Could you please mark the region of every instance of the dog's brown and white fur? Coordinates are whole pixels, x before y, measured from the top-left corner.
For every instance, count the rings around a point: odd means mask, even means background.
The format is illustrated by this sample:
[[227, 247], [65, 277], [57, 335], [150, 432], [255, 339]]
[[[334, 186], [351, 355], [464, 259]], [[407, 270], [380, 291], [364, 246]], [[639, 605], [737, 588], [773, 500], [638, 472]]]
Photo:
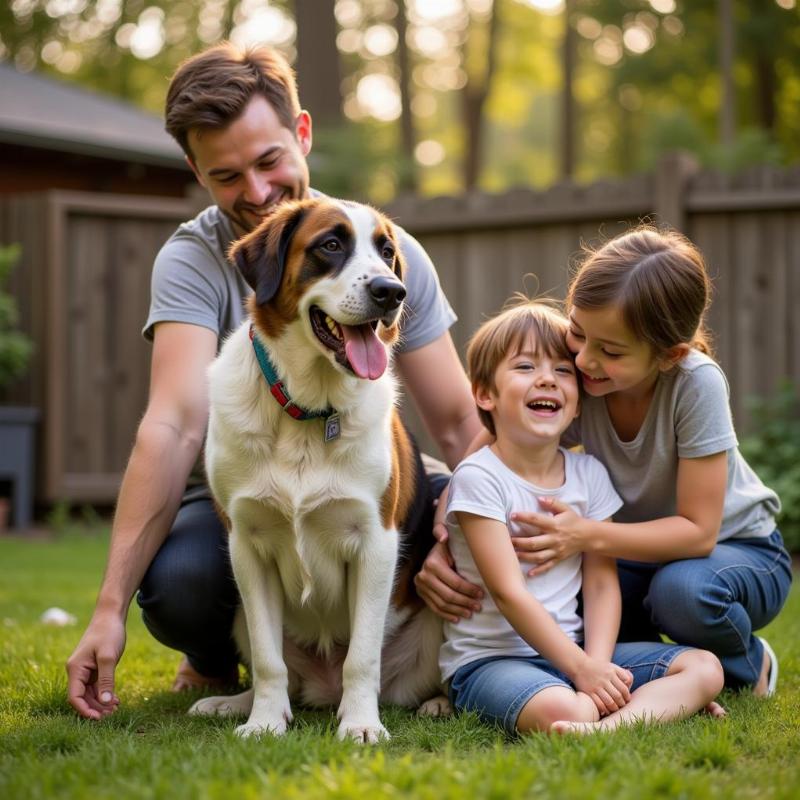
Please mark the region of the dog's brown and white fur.
[[410, 569], [397, 572], [403, 525], [413, 503], [415, 455], [395, 409], [395, 384], [387, 361], [403, 308], [402, 261], [391, 222], [370, 207], [320, 198], [286, 204], [232, 249], [232, 257], [255, 291], [248, 305], [253, 328], [295, 404], [311, 412], [333, 407], [340, 415], [341, 435], [333, 441], [324, 441], [325, 419], [299, 420], [291, 418], [271, 394], [258, 364], [246, 322], [228, 338], [209, 372], [211, 408], [205, 462], [212, 493], [229, 524], [231, 558], [247, 625], [237, 625], [237, 643], [252, 667], [253, 689], [238, 696], [198, 700], [191, 714], [248, 713], [250, 718], [236, 730], [240, 734], [283, 733], [292, 718], [290, 699], [313, 705], [338, 704], [339, 736], [370, 742], [387, 735], [379, 719], [378, 699], [412, 707], [438, 693], [439, 622], [414, 595]]

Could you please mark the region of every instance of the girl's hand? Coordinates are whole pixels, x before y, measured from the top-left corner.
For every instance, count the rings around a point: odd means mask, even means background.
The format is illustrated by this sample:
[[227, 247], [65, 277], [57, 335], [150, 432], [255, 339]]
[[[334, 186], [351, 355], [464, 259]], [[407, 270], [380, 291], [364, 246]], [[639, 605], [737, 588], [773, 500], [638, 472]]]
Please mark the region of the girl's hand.
[[613, 713], [627, 704], [630, 700], [630, 687], [633, 681], [633, 677], [630, 671], [622, 668], [611, 662], [600, 659], [593, 658], [587, 655], [578, 669], [571, 678], [577, 690], [581, 691], [588, 695], [595, 704], [601, 716]]
[[537, 499], [544, 512], [514, 512], [511, 519], [525, 529], [525, 535], [517, 531], [513, 538], [514, 547], [521, 561], [537, 565], [528, 572], [529, 577], [549, 571], [559, 561], [585, 550], [584, 519], [577, 514], [568, 506], [555, 498], [543, 497]]

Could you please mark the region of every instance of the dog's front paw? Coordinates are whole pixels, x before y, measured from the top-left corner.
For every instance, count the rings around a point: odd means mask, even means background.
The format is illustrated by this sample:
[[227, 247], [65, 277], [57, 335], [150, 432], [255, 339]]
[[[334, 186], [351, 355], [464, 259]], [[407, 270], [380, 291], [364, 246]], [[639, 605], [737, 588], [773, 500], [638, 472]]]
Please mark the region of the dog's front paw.
[[343, 719], [340, 724], [337, 731], [337, 738], [340, 740], [352, 739], [359, 743], [374, 744], [382, 740], [386, 741], [390, 739], [390, 735], [378, 719], [372, 722], [353, 722]]
[[251, 717], [247, 723], [237, 726], [234, 731], [237, 736], [245, 738], [267, 734], [275, 736], [280, 736], [286, 733], [291, 717], [281, 716], [266, 719], [262, 718], [255, 719]]
[[253, 690], [251, 689], [236, 695], [228, 696], [216, 696], [203, 698], [195, 702], [188, 711], [188, 715], [211, 716], [244, 716], [250, 713], [253, 703]]
[[249, 718], [246, 723], [237, 727], [234, 733], [243, 738], [265, 734], [280, 736], [286, 733], [288, 725], [293, 719], [290, 702], [288, 696], [284, 691], [265, 694], [255, 701]]
[[452, 715], [452, 708], [448, 699], [443, 695], [438, 695], [422, 703], [417, 711], [417, 715], [421, 716], [436, 717], [446, 717]]

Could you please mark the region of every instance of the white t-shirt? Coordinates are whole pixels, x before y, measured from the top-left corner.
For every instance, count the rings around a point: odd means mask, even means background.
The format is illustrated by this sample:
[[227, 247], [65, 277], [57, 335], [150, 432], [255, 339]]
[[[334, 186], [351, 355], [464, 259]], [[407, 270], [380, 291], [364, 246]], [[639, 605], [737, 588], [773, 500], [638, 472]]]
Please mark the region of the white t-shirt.
[[[487, 445], [466, 459], [455, 470], [450, 485], [447, 512], [449, 544], [458, 572], [467, 580], [482, 587], [485, 594], [480, 612], [455, 624], [446, 622], [444, 626], [445, 640], [440, 652], [440, 664], [443, 680], [447, 680], [460, 667], [475, 660], [491, 656], [531, 656], [536, 654], [501, 614], [487, 590], [473, 559], [463, 533], [458, 525], [454, 512], [463, 511], [502, 522], [513, 532], [516, 526], [510, 519], [512, 512], [539, 510], [538, 497], [554, 496], [585, 518], [601, 520], [612, 516], [622, 504], [602, 464], [593, 457], [561, 449], [565, 460], [565, 480], [561, 487], [554, 489], [540, 488], [523, 479], [504, 464]], [[566, 634], [574, 641], [582, 637], [583, 624], [577, 613], [577, 598], [581, 585], [582, 556], [577, 554], [560, 562], [546, 573], [531, 578], [526, 575], [531, 565], [520, 563], [519, 568], [529, 591], [544, 607]]]
[[598, 458], [608, 470], [625, 504], [613, 519], [622, 523], [647, 521], [675, 515], [678, 460], [696, 458], [723, 452], [727, 453], [727, 482], [719, 540], [769, 536], [775, 528], [775, 516], [781, 508], [776, 493], [764, 485], [739, 452], [730, 412], [728, 383], [719, 365], [701, 352], [693, 350], [670, 371], [659, 375], [645, 419], [635, 438], [627, 443], [618, 438], [611, 422], [604, 399], [583, 395], [581, 413], [562, 437], [562, 444], [582, 443], [585, 452]]

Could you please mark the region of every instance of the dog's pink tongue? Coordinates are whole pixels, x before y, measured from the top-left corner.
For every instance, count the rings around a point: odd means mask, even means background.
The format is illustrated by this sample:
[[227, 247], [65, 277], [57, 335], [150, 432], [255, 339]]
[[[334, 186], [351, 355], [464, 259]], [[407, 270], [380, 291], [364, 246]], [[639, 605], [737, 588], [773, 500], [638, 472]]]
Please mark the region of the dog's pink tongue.
[[350, 364], [356, 375], [363, 379], [375, 380], [383, 374], [387, 366], [388, 358], [385, 346], [382, 344], [369, 323], [359, 326], [353, 326], [341, 325], [345, 342], [345, 353]]

